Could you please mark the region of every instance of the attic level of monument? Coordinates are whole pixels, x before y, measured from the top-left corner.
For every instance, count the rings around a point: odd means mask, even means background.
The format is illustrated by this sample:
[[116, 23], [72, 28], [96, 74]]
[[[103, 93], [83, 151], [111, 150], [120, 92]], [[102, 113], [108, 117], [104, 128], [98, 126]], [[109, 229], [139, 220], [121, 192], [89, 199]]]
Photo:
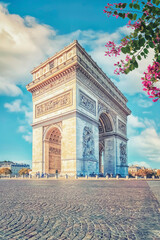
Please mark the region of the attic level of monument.
[[88, 175], [93, 173], [98, 174], [108, 174], [125, 176], [128, 174], [127, 153], [127, 116], [131, 113], [126, 105], [127, 100], [121, 92], [104, 73], [80, 45], [76, 40], [74, 42], [41, 64], [32, 71], [33, 77], [33, 81], [26, 86], [28, 91], [32, 93], [33, 105], [33, 124], [32, 169], [34, 173], [40, 172], [41, 173], [53, 174], [58, 173], [62, 175], [66, 174], [75, 175]]
[[[63, 83], [63, 80], [67, 82], [67, 75], [70, 80], [70, 75], [79, 71], [83, 72], [84, 75], [92, 81], [108, 95], [116, 104], [120, 104], [124, 111], [128, 114], [130, 114], [130, 110], [126, 107], [127, 100], [121, 92], [114, 84], [98, 66], [88, 54], [81, 46], [76, 39], [73, 43], [66, 47], [62, 50], [54, 55], [53, 57], [49, 58], [43, 63], [42, 63], [31, 72], [33, 76], [33, 81], [27, 85], [27, 90], [32, 93], [33, 99], [37, 97], [45, 92], [50, 89], [57, 87]], [[64, 75], [66, 80], [63, 79]]]

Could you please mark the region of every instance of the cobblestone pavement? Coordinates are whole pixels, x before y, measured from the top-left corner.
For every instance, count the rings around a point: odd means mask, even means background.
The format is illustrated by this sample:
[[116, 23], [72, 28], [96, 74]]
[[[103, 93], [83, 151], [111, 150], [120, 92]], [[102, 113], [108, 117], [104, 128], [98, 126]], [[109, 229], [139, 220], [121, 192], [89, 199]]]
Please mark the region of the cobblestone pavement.
[[150, 186], [151, 189], [155, 196], [159, 202], [160, 204], [160, 181], [147, 181], [149, 186]]
[[20, 239], [24, 240], [33, 239], [48, 240], [67, 239], [84, 240], [94, 239], [98, 240], [100, 239], [125, 240], [129, 239], [133, 240], [137, 239], [144, 240], [152, 239], [156, 240], [160, 239], [160, 205], [146, 181], [138, 181], [134, 180], [130, 181], [116, 180], [103, 181], [59, 180], [41, 180], [37, 181], [29, 180], [0, 180], [0, 240], [7, 240]]

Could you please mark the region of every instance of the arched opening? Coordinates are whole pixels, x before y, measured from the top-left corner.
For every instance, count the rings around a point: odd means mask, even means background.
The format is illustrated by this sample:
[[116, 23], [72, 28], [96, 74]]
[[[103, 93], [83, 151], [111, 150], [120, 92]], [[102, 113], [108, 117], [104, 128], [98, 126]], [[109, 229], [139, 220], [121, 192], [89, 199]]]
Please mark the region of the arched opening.
[[104, 160], [105, 162], [104, 155], [104, 141], [106, 137], [107, 139], [108, 133], [109, 133], [113, 131], [112, 125], [111, 121], [109, 117], [106, 113], [101, 113], [100, 117], [99, 118], [99, 173], [101, 174], [105, 174], [104, 169], [104, 163], [105, 165]]
[[60, 173], [61, 171], [61, 133], [59, 129], [55, 127], [49, 129], [46, 136], [45, 143], [45, 158], [46, 172], [50, 174]]

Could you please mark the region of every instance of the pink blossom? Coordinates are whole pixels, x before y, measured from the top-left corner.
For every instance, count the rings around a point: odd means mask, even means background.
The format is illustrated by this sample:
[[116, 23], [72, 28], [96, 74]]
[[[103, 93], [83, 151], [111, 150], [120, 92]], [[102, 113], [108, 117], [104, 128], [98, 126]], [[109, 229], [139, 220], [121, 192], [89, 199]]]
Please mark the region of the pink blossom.
[[122, 46], [116, 46], [116, 44], [114, 42], [110, 41], [107, 43], [106, 43], [105, 47], [106, 46], [108, 51], [105, 51], [105, 56], [114, 56], [115, 54], [116, 58], [119, 54], [120, 55], [121, 50]]
[[160, 63], [158, 62], [154, 62], [152, 66], [150, 64], [147, 68], [147, 72], [148, 73], [144, 72], [145, 77], [142, 78], [142, 83], [145, 88], [143, 88], [144, 91], [148, 91], [149, 98], [153, 98], [153, 101], [156, 102], [157, 102], [160, 97], [160, 88], [157, 88], [157, 87], [153, 85], [160, 80]]

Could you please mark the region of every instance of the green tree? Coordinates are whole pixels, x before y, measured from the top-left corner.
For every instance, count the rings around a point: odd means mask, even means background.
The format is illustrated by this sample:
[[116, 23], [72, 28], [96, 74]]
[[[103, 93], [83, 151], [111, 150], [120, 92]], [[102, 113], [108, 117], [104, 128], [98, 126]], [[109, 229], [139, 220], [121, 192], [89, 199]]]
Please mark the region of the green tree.
[[32, 170], [27, 168], [23, 168], [19, 170], [19, 175], [29, 175], [29, 172]]
[[160, 8], [158, 7], [160, 4], [160, 0], [147, 0], [141, 1], [137, 0], [133, 0], [128, 3], [116, 3], [112, 4], [108, 3], [104, 11], [108, 16], [112, 15], [116, 17], [116, 18], [129, 19], [127, 26], [132, 29], [131, 34], [124, 37], [121, 41], [121, 43], [118, 47], [114, 42], [110, 41], [106, 44], [107, 50], [105, 56], [117, 56], [121, 53], [126, 54], [126, 60], [121, 60], [115, 64], [116, 67], [115, 74], [119, 75], [120, 73], [127, 74], [135, 69], [139, 67], [138, 62], [147, 57], [148, 53], [152, 51], [154, 54], [152, 61], [152, 65], [149, 65], [146, 72], [144, 73], [144, 77], [142, 77], [143, 90], [147, 92], [150, 98], [152, 98], [154, 102], [160, 99], [160, 88], [156, 85], [160, 83], [160, 20]]
[[5, 168], [0, 168], [0, 175], [10, 175], [12, 173], [10, 169], [8, 168], [7, 168], [3, 167]]

